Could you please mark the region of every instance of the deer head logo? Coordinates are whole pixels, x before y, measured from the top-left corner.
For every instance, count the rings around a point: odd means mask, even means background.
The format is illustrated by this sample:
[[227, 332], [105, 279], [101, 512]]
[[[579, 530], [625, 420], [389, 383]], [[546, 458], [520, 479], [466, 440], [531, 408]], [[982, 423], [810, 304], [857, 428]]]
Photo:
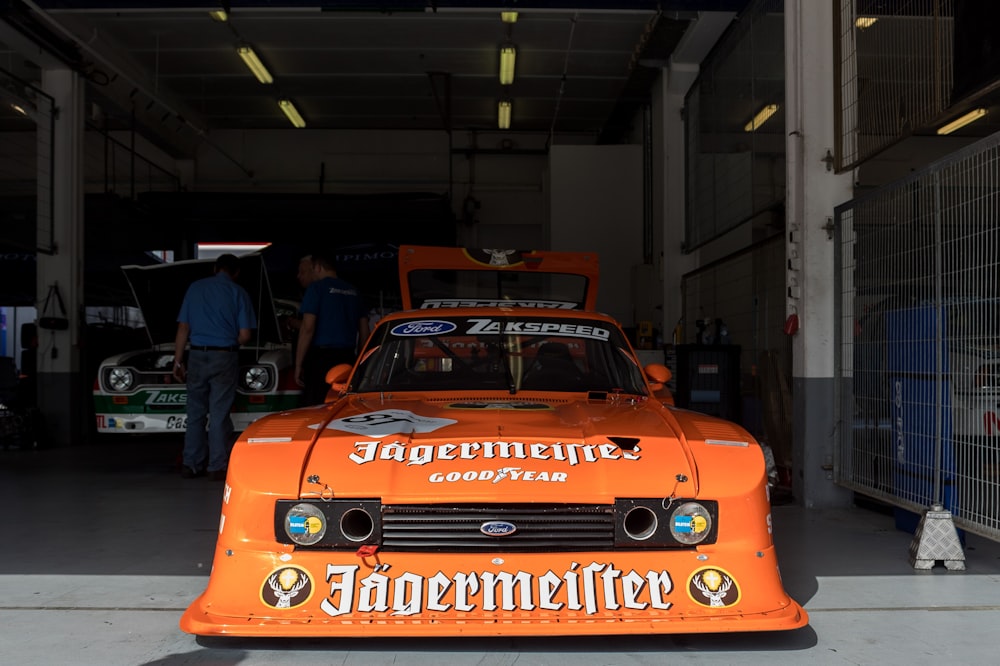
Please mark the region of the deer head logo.
[[311, 595], [312, 589], [311, 580], [307, 572], [297, 567], [285, 567], [271, 573], [266, 580], [261, 592], [261, 598], [267, 604], [277, 609], [288, 609], [306, 602]]
[[700, 604], [715, 608], [730, 606], [736, 603], [739, 598], [739, 590], [732, 577], [725, 572], [712, 568], [708, 568], [697, 571], [691, 578], [689, 585], [689, 592], [692, 598]]
[[510, 264], [509, 257], [517, 252], [515, 250], [493, 249], [484, 249], [483, 251], [489, 254], [490, 256], [489, 264], [496, 266], [506, 266]]

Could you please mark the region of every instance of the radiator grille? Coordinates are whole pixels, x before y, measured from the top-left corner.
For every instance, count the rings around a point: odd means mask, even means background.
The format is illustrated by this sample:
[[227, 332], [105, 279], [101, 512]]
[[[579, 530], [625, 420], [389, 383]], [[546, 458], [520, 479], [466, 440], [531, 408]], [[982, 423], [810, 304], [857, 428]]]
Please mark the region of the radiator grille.
[[[523, 552], [561, 552], [613, 550], [615, 541], [614, 508], [606, 505], [542, 506], [456, 506], [452, 507], [409, 505], [404, 506], [388, 505], [382, 507], [383, 550], [470, 552], [486, 551]], [[515, 532], [504, 537], [486, 536], [479, 528], [488, 521], [505, 521], [517, 527]]]

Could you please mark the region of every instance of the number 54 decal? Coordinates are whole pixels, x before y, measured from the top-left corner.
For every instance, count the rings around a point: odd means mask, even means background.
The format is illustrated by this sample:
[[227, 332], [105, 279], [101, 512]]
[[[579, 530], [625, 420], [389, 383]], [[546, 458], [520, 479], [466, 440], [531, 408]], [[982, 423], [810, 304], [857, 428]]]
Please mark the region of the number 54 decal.
[[431, 432], [458, 422], [453, 419], [424, 417], [406, 410], [388, 409], [333, 420], [326, 427], [358, 434], [380, 437], [392, 434]]

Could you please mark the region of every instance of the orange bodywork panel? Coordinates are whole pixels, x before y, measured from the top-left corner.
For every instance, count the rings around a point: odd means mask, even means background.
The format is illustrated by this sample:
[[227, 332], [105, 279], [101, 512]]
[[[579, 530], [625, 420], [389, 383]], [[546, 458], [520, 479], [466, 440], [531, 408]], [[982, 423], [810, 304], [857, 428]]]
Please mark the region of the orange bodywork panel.
[[[456, 294], [439, 291], [442, 302], [380, 319], [351, 373], [342, 367], [331, 373], [334, 390], [327, 404], [270, 415], [252, 424], [236, 443], [231, 457], [212, 572], [206, 589], [180, 618], [181, 629], [197, 635], [282, 636], [439, 636], [639, 634], [791, 630], [807, 624], [807, 613], [783, 589], [772, 537], [769, 492], [762, 448], [740, 425], [669, 406], [665, 367], [642, 368], [616, 321], [581, 306], [442, 305]], [[431, 254], [402, 250], [400, 263], [415, 269]], [[437, 259], [457, 257], [454, 248], [445, 248]]]

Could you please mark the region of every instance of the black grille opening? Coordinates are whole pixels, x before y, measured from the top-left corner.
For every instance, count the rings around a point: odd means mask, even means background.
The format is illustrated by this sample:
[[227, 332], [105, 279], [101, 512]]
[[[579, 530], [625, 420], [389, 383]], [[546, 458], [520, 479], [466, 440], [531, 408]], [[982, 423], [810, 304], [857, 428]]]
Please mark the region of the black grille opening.
[[[413, 505], [400, 506], [384, 505], [382, 519], [382, 550], [448, 552], [568, 552], [590, 550], [612, 550], [615, 542], [614, 508], [606, 505], [529, 505], [496, 507]], [[483, 526], [491, 523], [503, 523], [512, 527], [513, 531], [495, 536], [484, 533]]]

